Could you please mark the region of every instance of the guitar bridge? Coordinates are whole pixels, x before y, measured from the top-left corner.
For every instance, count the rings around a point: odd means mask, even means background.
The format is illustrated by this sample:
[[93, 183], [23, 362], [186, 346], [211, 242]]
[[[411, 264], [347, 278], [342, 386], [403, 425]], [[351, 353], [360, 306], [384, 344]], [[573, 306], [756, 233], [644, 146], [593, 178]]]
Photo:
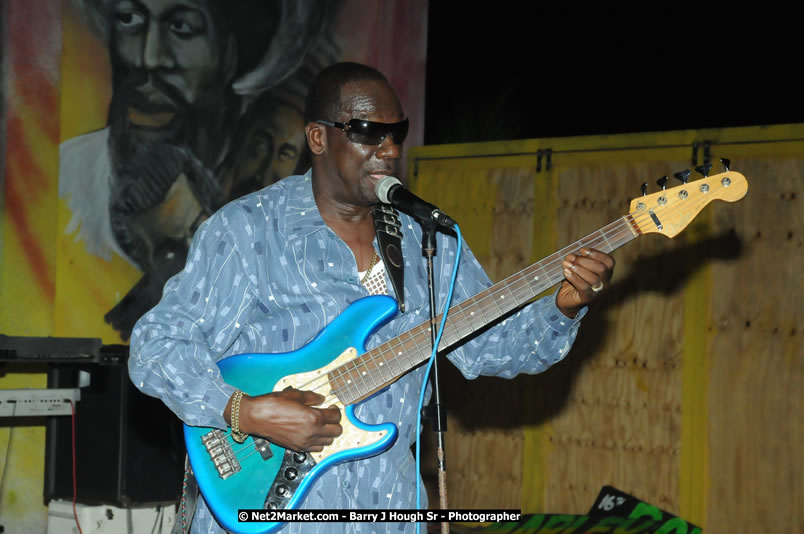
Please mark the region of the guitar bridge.
[[224, 431], [216, 429], [202, 436], [202, 442], [218, 472], [219, 476], [224, 480], [228, 478], [241, 470], [241, 466], [234, 453]]
[[[202, 438], [202, 442], [218, 472], [219, 475], [223, 480], [235, 474], [241, 470], [240, 462], [238, 461], [225, 432], [221, 430], [217, 429], [205, 434]], [[269, 442], [263, 438], [252, 436], [255, 449], [259, 453], [263, 460], [268, 460], [273, 456]]]

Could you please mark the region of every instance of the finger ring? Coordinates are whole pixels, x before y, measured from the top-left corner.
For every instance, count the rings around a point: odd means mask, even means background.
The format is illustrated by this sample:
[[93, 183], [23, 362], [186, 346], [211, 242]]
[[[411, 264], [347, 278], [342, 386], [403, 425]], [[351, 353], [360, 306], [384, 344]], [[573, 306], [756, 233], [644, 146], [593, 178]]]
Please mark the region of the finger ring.
[[595, 285], [591, 286], [592, 292], [593, 290], [596, 294], [603, 290], [604, 286], [603, 282], [599, 280]]

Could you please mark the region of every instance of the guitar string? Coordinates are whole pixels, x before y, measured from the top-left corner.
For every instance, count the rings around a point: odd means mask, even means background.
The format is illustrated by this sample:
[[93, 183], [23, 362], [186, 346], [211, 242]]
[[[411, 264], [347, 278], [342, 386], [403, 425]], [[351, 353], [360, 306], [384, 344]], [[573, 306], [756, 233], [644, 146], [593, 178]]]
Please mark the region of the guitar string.
[[[236, 451], [233, 451], [235, 455], [240, 462], [244, 461], [253, 455], [259, 453], [256, 442], [253, 446], [250, 444], [244, 444], [241, 448]], [[239, 457], [242, 451], [246, 451], [249, 453], [244, 456]]]
[[[515, 307], [520, 305], [539, 293], [532, 288], [532, 281], [526, 279], [524, 273], [520, 273], [519, 278], [510, 280], [511, 284], [503, 287], [497, 291], [488, 293], [469, 304], [482, 310], [480, 306], [491, 300], [497, 309], [497, 313], [493, 313], [495, 320], [504, 313], [496, 302], [502, 291], [507, 291], [514, 301]], [[378, 356], [383, 357], [384, 352], [393, 345], [401, 346], [407, 350], [401, 352], [411, 352], [403, 343], [398, 342], [385, 347], [380, 346], [363, 355], [359, 362], [352, 362], [351, 369], [344, 366], [339, 370], [341, 375], [348, 375], [358, 371], [358, 376], [369, 376], [372, 380], [375, 389], [377, 385], [373, 374], [378, 373], [383, 380], [382, 373], [374, 363]], [[454, 314], [449, 318], [446, 327], [451, 329], [461, 329], [469, 325], [469, 330], [474, 331], [472, 324], [474, 320], [473, 316], [475, 312], [466, 310], [467, 301], [463, 301], [461, 309], [450, 311]], [[421, 338], [423, 334], [429, 334], [429, 327], [418, 329], [420, 330], [413, 336]], [[594, 246], [603, 241], [599, 238], [595, 240], [583, 243], [584, 246]], [[414, 339], [414, 348], [421, 351], [420, 340]], [[488, 322], [486, 314], [481, 311], [481, 316], [483, 324]], [[550, 285], [554, 285], [552, 274], [548, 274]], [[347, 385], [347, 390], [354, 389]], [[429, 324], [423, 322], [421, 326]]]
[[[367, 381], [363, 376], [368, 375], [374, 384], [369, 385], [376, 389], [375, 373], [379, 373], [384, 381], [385, 379], [374, 361], [378, 356], [383, 357], [385, 350], [395, 345], [405, 348], [405, 352], [410, 352], [403, 342], [398, 342], [384, 347], [379, 347], [372, 352], [362, 356], [360, 360], [343, 366], [336, 371], [335, 376], [348, 375], [354, 376], [356, 370], [357, 376], [366, 386]], [[532, 281], [526, 279], [526, 275], [523, 271], [517, 278], [509, 280], [510, 284], [499, 289], [508, 292], [515, 302], [515, 307], [527, 301], [538, 293], [533, 287]], [[595, 248], [602, 248], [597, 245], [607, 240], [610, 247], [613, 240], [616, 244], [612, 249], [636, 237], [628, 230], [628, 236], [626, 240], [619, 236], [598, 234], [594, 239], [578, 242], [583, 246], [591, 246]], [[448, 323], [449, 329], [463, 327], [473, 322], [473, 312], [466, 313], [465, 308], [460, 308]], [[497, 303], [497, 297], [501, 295], [499, 290], [490, 292], [475, 300], [471, 305], [479, 307], [492, 298], [499, 313], [495, 315], [495, 319], [504, 313]], [[550, 285], [554, 285], [553, 278], [558, 272], [549, 264], [535, 267], [549, 270], [547, 277]], [[429, 332], [428, 323], [423, 323], [414, 336], [420, 338]], [[347, 377], [347, 394], [358, 385], [350, 386], [350, 382]], [[414, 339], [414, 348], [421, 350], [419, 340]], [[483, 324], [488, 322], [486, 314], [481, 311]], [[470, 325], [470, 330], [475, 330]]]
[[[567, 251], [585, 246], [600, 249], [600, 244], [605, 242], [610, 252], [636, 237], [627, 220], [628, 216], [624, 216], [601, 229], [552, 254], [543, 260], [524, 269], [500, 283], [501, 285], [496, 291], [488, 292], [490, 288], [455, 306], [458, 307], [477, 307], [482, 310], [482, 306], [490, 299], [496, 303], [498, 294], [507, 287], [524, 282], [524, 287], [516, 288], [512, 296], [517, 306], [536, 295], [539, 291], [532, 288], [532, 281], [525, 279], [526, 273], [541, 269], [545, 274], [550, 287], [555, 284], [552, 278], [560, 273], [558, 260], [547, 261], [557, 255], [562, 263]], [[405, 346], [405, 341], [394, 342], [399, 336], [333, 369], [326, 375], [318, 375], [307, 382], [298, 386], [297, 389], [318, 392], [329, 385], [329, 389], [322, 404], [326, 405], [328, 400], [332, 399], [343, 405], [349, 402], [341, 402], [336, 391], [340, 389], [350, 393], [353, 388], [360, 388], [356, 381], [362, 381], [364, 386], [368, 385], [364, 377], [368, 375], [372, 377], [373, 387], [378, 387], [373, 377], [375, 369], [369, 368], [369, 363], [375, 361], [378, 355], [386, 362], [383, 354], [399, 347], [405, 349], [397, 353], [398, 358], [410, 352], [411, 348]], [[413, 349], [421, 351], [421, 337], [430, 333], [426, 321], [402, 334], [408, 334], [413, 342]], [[459, 328], [473, 321], [461, 308], [457, 317], [449, 318], [445, 328]], [[346, 383], [338, 388], [331, 385], [339, 379], [343, 379]], [[400, 365], [401, 372], [393, 376], [400, 376], [408, 367]], [[499, 313], [495, 319], [504, 313], [495, 303]], [[525, 298], [522, 302], [517, 297], [518, 293]], [[482, 311], [480, 314], [485, 324], [486, 318]], [[239, 454], [245, 447], [238, 450], [235, 454]], [[257, 452], [252, 450], [246, 457]], [[366, 367], [361, 374], [360, 367]], [[614, 228], [607, 231], [608, 226]], [[470, 303], [471, 298], [476, 301]], [[354, 372], [358, 373], [355, 378]]]
[[[410, 348], [405, 347], [405, 341], [396, 341], [407, 333], [413, 343], [412, 349], [422, 352], [422, 336], [429, 340], [429, 331], [428, 320], [393, 339], [333, 369], [325, 375], [318, 375], [304, 384], [299, 385], [298, 389], [318, 392], [327, 387], [329, 388], [321, 405], [327, 405], [330, 398], [342, 408], [351, 403], [339, 398], [337, 391], [346, 389], [345, 393], [351, 393], [354, 388], [360, 392], [359, 382], [373, 390], [387, 383], [387, 378], [378, 386], [373, 374], [379, 367], [370, 368], [369, 364], [375, 361], [378, 354], [386, 362], [383, 353], [399, 347], [403, 349], [396, 354], [400, 357], [410, 352]], [[553, 282], [553, 277], [559, 274], [563, 269], [560, 265], [567, 251], [585, 246], [601, 249], [599, 245], [605, 242], [610, 252], [639, 236], [641, 232], [634, 234], [627, 220], [628, 216], [624, 216], [616, 221], [555, 253], [544, 260], [528, 267], [503, 281], [508, 282], [494, 291], [486, 293], [490, 288], [474, 297], [487, 293], [469, 306], [478, 307], [489, 299], [496, 304], [498, 314], [493, 320], [498, 318], [505, 313], [496, 303], [498, 294], [515, 283], [524, 282], [525, 288], [515, 289], [524, 297], [521, 301], [511, 292], [516, 308], [541, 291], [532, 289], [532, 281], [525, 279], [525, 272], [541, 269], [546, 273], [549, 285], [544, 290], [559, 282]], [[473, 321], [460, 309], [455, 320], [448, 319], [444, 329], [457, 328]], [[557, 254], [560, 258], [557, 264], [555, 260], [545, 265], [539, 265]], [[401, 366], [402, 371], [392, 377], [400, 376], [415, 365]], [[339, 387], [334, 387], [332, 383], [338, 379], [344, 379], [346, 383]], [[615, 234], [606, 235], [605, 228], [614, 227]], [[242, 459], [244, 460], [257, 452], [256, 448]], [[365, 376], [371, 377], [372, 385], [367, 384]], [[455, 306], [466, 306], [467, 300]], [[488, 322], [481, 312], [484, 323]], [[234, 453], [238, 455], [245, 447]]]
[[[377, 365], [372, 369], [369, 365], [372, 361], [376, 360], [378, 355], [385, 361], [383, 346], [379, 346], [358, 358], [347, 363], [334, 370], [340, 372], [335, 376], [353, 375], [353, 371], [357, 370], [361, 366], [366, 368], [363, 372], [359, 372], [358, 376], [365, 384], [366, 380], [361, 376], [367, 376], [371, 377], [373, 384], [369, 385], [374, 388], [378, 386], [374, 376], [375, 372], [380, 370]], [[621, 237], [615, 237], [616, 234], [607, 233], [604, 229], [588, 236], [567, 248], [572, 249], [578, 245], [599, 248], [598, 244], [606, 241], [611, 250], [632, 239], [635, 237], [629, 228], [627, 232], [628, 236], [624, 242]], [[515, 302], [517, 306], [525, 302], [534, 296], [537, 292], [533, 290], [531, 281], [525, 279], [524, 272], [529, 269], [525, 269], [522, 273], [518, 273], [510, 282], [517, 283], [522, 286], [522, 282], [528, 287], [524, 288], [524, 298], [522, 298], [523, 287], [516, 288], [512, 291], [510, 287], [504, 286], [500, 289], [508, 290]], [[449, 326], [457, 326], [462, 322], [472, 322], [461, 309], [457, 314], [457, 318], [451, 322], [448, 320]], [[493, 298], [496, 300], [499, 291], [495, 291], [483, 296], [474, 303], [475, 306], [484, 301]], [[627, 222], [622, 218], [608, 225], [612, 227], [621, 227], [625, 225], [627, 230]], [[424, 332], [419, 332], [418, 335], [429, 332], [429, 328], [423, 328]], [[553, 285], [552, 279], [552, 275], [547, 275], [550, 280], [550, 285]], [[617, 246], [611, 247], [611, 241], [617, 242]], [[617, 232], [623, 236], [623, 230], [618, 228]], [[379, 385], [383, 385], [387, 379], [381, 376], [383, 382]], [[347, 388], [351, 388], [348, 384], [352, 382], [347, 378]], [[425, 326], [429, 323], [425, 322], [418, 326]], [[463, 306], [468, 302], [465, 301], [458, 306]], [[419, 345], [418, 341], [414, 340], [414, 345]], [[404, 342], [396, 344], [404, 346]], [[563, 262], [563, 255], [559, 254]], [[498, 311], [502, 312], [497, 304]], [[516, 299], [518, 295], [521, 299]], [[377, 353], [372, 356], [372, 352]], [[347, 369], [347, 367], [352, 367], [352, 369]], [[519, 280], [515, 280], [518, 276]]]
[[[488, 293], [479, 298], [482, 293], [473, 297], [476, 302], [472, 303], [470, 298], [457, 306], [461, 307], [472, 306], [477, 306], [486, 300], [498, 297], [500, 290], [507, 290], [514, 299], [517, 307], [531, 298], [538, 292], [532, 289], [532, 281], [526, 279], [527, 272], [546, 267], [540, 263], [528, 268], [504, 281], [502, 287], [497, 291]], [[608, 226], [613, 227], [626, 227], [617, 229], [616, 235], [605, 229], [594, 233], [568, 247], [567, 250], [575, 248], [579, 245], [599, 248], [599, 244], [606, 241], [612, 250], [635, 237], [629, 228], [627, 222], [621, 218]], [[448, 326], [458, 325], [462, 322], [473, 322], [462, 309], [458, 311], [454, 309], [450, 311], [456, 318], [452, 320], [448, 319]], [[552, 280], [555, 273], [546, 274], [551, 285], [555, 284]], [[627, 230], [627, 240], [622, 239], [624, 230]], [[610, 245], [611, 241], [618, 242], [614, 247]], [[559, 251], [558, 255], [563, 259], [563, 254]], [[378, 350], [380, 357], [384, 351]], [[377, 359], [373, 358], [362, 358], [366, 360]], [[548, 262], [547, 268], [552, 269]], [[375, 350], [383, 348], [378, 346]], [[427, 325], [427, 322], [421, 324]], [[425, 332], [429, 331], [428, 327]]]
[[[606, 243], [610, 252], [643, 234], [639, 227], [652, 219], [651, 213], [646, 209], [634, 215], [630, 213], [526, 268], [452, 308], [449, 313], [455, 313], [454, 319], [449, 317], [445, 328], [452, 330], [468, 325], [473, 332], [471, 314], [467, 317], [465, 308], [471, 306], [481, 309], [480, 314], [485, 324], [481, 304], [487, 305], [486, 301], [492, 298], [499, 313], [493, 320], [533, 298], [536, 294], [558, 283], [562, 277], [553, 283], [553, 277], [561, 274], [564, 256], [581, 247], [601, 248], [599, 244]], [[317, 392], [330, 385], [323, 404], [330, 398], [343, 405], [351, 403], [338, 397], [338, 392], [349, 393], [356, 388], [360, 394], [359, 382], [372, 391], [384, 386], [389, 380], [381, 376], [379, 385], [375, 379], [375, 372], [388, 363], [383, 354], [399, 347], [406, 349], [399, 352], [398, 357], [411, 351], [411, 347], [405, 347], [406, 341], [396, 341], [407, 333], [413, 343], [413, 348], [421, 352], [421, 337], [429, 333], [429, 321], [425, 321], [393, 339], [333, 369], [326, 375], [320, 375], [298, 388]], [[717, 190], [712, 189], [708, 197], [696, 197], [693, 202], [683, 204], [683, 199], [673, 200], [673, 204], [662, 208], [661, 215], [667, 219], [679, 210], [704, 208], [715, 197]], [[525, 279], [541, 268], [550, 285], [534, 291], [532, 281]], [[502, 291], [508, 291], [516, 304], [502, 311], [496, 302]], [[392, 372], [391, 379], [398, 377], [412, 367], [400, 365], [401, 373]], [[332, 382], [344, 378], [346, 384], [332, 388]], [[379, 355], [383, 361], [371, 368], [370, 363], [375, 363]], [[368, 384], [365, 377], [370, 377], [373, 384]], [[392, 361], [398, 360], [392, 355]]]
[[[372, 369], [369, 364], [377, 357], [372, 355], [372, 351], [342, 365], [334, 370], [337, 378], [347, 376], [345, 385], [337, 389], [345, 389], [349, 390], [353, 389], [352, 383], [355, 383], [348, 377], [356, 378], [360, 381], [362, 381], [364, 386], [369, 386], [373, 388], [377, 387], [376, 379], [374, 381], [374, 371], [377, 369]], [[584, 246], [591, 246], [598, 249], [598, 244], [606, 241], [611, 250], [620, 245], [621, 237], [624, 229], [621, 227], [625, 226], [628, 231], [627, 240], [622, 242], [628, 242], [635, 237], [631, 229], [627, 227], [627, 216], [608, 225], [609, 231], [605, 228], [588, 236], [565, 248], [565, 249], [570, 250], [575, 248], [579, 245]], [[521, 280], [515, 280], [516, 276], [512, 277], [516, 282], [520, 283], [524, 281], [528, 287], [526, 289], [525, 298], [523, 302], [531, 298], [534, 293], [528, 280], [524, 280], [524, 272], [532, 269], [526, 269], [517, 275]], [[481, 302], [490, 298], [494, 298], [496, 303], [496, 298], [501, 290], [510, 290], [509, 284], [503, 284], [501, 288], [484, 296], [477, 300], [476, 305]], [[547, 265], [541, 265], [545, 262], [539, 262], [539, 264], [531, 267], [542, 268], [547, 267], [550, 271], [554, 271], [554, 266], [550, 265], [552, 262], [548, 261]], [[460, 315], [466, 315], [461, 313], [464, 310], [459, 310], [459, 316], [457, 321], [453, 321], [449, 326], [456, 325], [461, 321]], [[565, 254], [560, 251], [554, 254], [562, 261]], [[370, 376], [372, 380], [373, 384], [368, 384], [364, 376]], [[616, 233], [612, 235], [607, 235], [611, 228], [615, 228]], [[511, 293], [517, 306], [520, 304], [513, 292]], [[556, 273], [547, 273], [552, 286], [552, 274]], [[611, 245], [611, 240], [617, 243], [614, 248]], [[503, 313], [495, 303], [500, 315]], [[383, 350], [375, 351], [382, 355]], [[365, 368], [361, 373], [359, 367]], [[461, 303], [462, 307], [465, 303]], [[425, 331], [429, 331], [428, 327]], [[353, 374], [357, 371], [357, 375]], [[548, 256], [547, 260], [551, 259]], [[356, 383], [354, 387], [358, 386]]]
[[[329, 373], [317, 376], [303, 384], [298, 385], [297, 389], [319, 392], [324, 388], [329, 388], [321, 405], [327, 405], [331, 399], [342, 408], [351, 403], [339, 398], [337, 391], [354, 395], [353, 389], [361, 390], [358, 381], [367, 387], [365, 376], [370, 375], [374, 383], [372, 389], [376, 389], [377, 385], [373, 378], [374, 372], [368, 365], [376, 359], [378, 354], [386, 361], [382, 353], [401, 348], [395, 358], [392, 353], [392, 359], [402, 358], [414, 349], [421, 354], [422, 343], [429, 342], [429, 322], [425, 321], [383, 344], [332, 369]], [[560, 264], [568, 251], [585, 246], [600, 249], [599, 244], [606, 243], [611, 251], [637, 237], [640, 233], [635, 236], [627, 220], [628, 216], [624, 216], [599, 230], [567, 246], [544, 259], [503, 280], [495, 291], [488, 292], [493, 286], [457, 305], [449, 311], [452, 315], [454, 308], [468, 306], [482, 308], [490, 298], [499, 312], [493, 320], [505, 314], [496, 303], [496, 298], [499, 293], [514, 282], [524, 282], [527, 287], [518, 289], [525, 298], [521, 302], [513, 295], [517, 307], [537, 294], [539, 290], [532, 289], [532, 280], [525, 280], [526, 273], [540, 269], [546, 274], [549, 285], [544, 290], [559, 282], [553, 282], [553, 277], [559, 274], [561, 269], [554, 266]], [[445, 328], [445, 335], [452, 329], [460, 327], [473, 321], [460, 309], [457, 319], [448, 318]], [[399, 376], [414, 366], [408, 360], [408, 366], [400, 365], [400, 371], [391, 378]], [[396, 341], [407, 334], [412, 342], [413, 347], [405, 347], [406, 341]], [[340, 379], [346, 382], [338, 388], [332, 385]], [[560, 257], [559, 264], [555, 260], [542, 264], [554, 256]], [[605, 230], [611, 226], [614, 233], [607, 236]], [[256, 448], [242, 459], [243, 460], [256, 453]], [[248, 447], [244, 447], [235, 452], [236, 456]], [[485, 324], [486, 318], [481, 310], [480, 316]], [[360, 373], [361, 366], [366, 368]]]
[[[319, 375], [310, 380], [306, 384], [299, 385], [297, 389], [318, 392], [329, 384], [330, 388], [322, 404], [326, 404], [326, 399], [333, 398], [337, 401], [339, 400], [336, 390], [331, 384], [332, 380], [328, 379], [327, 376], [335, 374], [334, 379], [343, 378], [346, 380], [346, 384], [340, 388], [349, 390], [353, 387], [349, 385], [356, 382], [349, 377], [354, 377], [353, 372], [358, 371], [356, 378], [366, 384], [365, 376], [370, 375], [375, 389], [377, 384], [373, 376], [373, 369], [369, 368], [369, 363], [376, 360], [376, 353], [383, 357], [383, 363], [388, 361], [382, 356], [384, 352], [388, 351], [392, 348], [400, 347], [405, 348], [405, 342], [395, 340], [407, 334], [413, 342], [413, 349], [417, 349], [421, 351], [419, 338], [428, 333], [430, 329], [427, 320], [414, 327], [396, 338], [377, 347], [351, 360], [340, 365], [329, 372], [328, 375]], [[604, 241], [609, 242], [609, 239], [605, 235], [605, 230], [600, 230], [564, 248], [571, 249], [579, 246], [590, 246], [594, 248], [599, 248], [595, 245]], [[491, 301], [496, 303], [496, 295], [507, 286], [503, 285], [495, 291], [488, 292], [490, 288], [456, 306], [466, 306], [472, 298], [477, 301], [470, 304], [472, 306], [478, 306], [488, 299], [495, 299]], [[539, 264], [532, 265], [500, 283], [512, 282], [516, 275], [524, 279], [524, 272], [540, 268], [544, 271], [544, 266]], [[448, 322], [445, 328], [453, 325], [457, 327], [461, 320], [468, 322], [472, 322], [464, 317], [452, 322], [448, 319]], [[626, 224], [622, 218], [608, 225], [621, 227]], [[526, 295], [527, 298], [531, 298], [531, 294], [535, 294], [534, 290], [528, 288]], [[242, 447], [235, 452], [235, 455], [239, 455], [243, 450], [247, 450], [250, 447]], [[548, 274], [549, 287], [553, 285], [552, 276]], [[408, 353], [409, 350], [398, 351], [398, 356]], [[562, 250], [550, 256], [543, 261], [547, 260], [554, 255], [561, 255]], [[629, 241], [635, 237], [629, 229]], [[362, 373], [358, 373], [361, 366], [366, 368]], [[257, 451], [251, 451], [244, 459]], [[618, 241], [612, 236], [610, 241]], [[623, 232], [623, 229], [618, 229], [619, 234]], [[530, 281], [524, 280], [529, 287]], [[593, 235], [595, 237], [590, 240], [587, 239]], [[518, 300], [514, 297], [515, 302], [519, 305]], [[482, 297], [478, 298], [481, 294], [485, 294]], [[613, 250], [617, 246], [608, 249]], [[403, 365], [401, 369], [406, 369]], [[313, 386], [318, 381], [318, 385]], [[499, 307], [495, 304], [500, 312]]]
[[[533, 293], [531, 281], [524, 280], [527, 271], [532, 272], [540, 268], [546, 273], [551, 285], [544, 288], [545, 289], [555, 284], [552, 280], [554, 275], [561, 273], [562, 268], [556, 266], [563, 262], [563, 258], [570, 252], [578, 247], [588, 246], [594, 248], [600, 248], [599, 244], [605, 242], [609, 247], [609, 251], [616, 249], [643, 233], [639, 228], [653, 217], [648, 210], [624, 216], [603, 228], [578, 241], [556, 252], [539, 262], [512, 276], [508, 284], [503, 285], [495, 291], [480, 298], [473, 306], [486, 299], [494, 297], [495, 301], [501, 291], [507, 290], [515, 300], [516, 304], [512, 309], [522, 304], [538, 293]], [[372, 369], [369, 364], [376, 359], [376, 355], [372, 356], [372, 352], [377, 352], [381, 357], [383, 352], [380, 346], [337, 368], [332, 371], [339, 371], [338, 377], [353, 373], [345, 368], [351, 365], [356, 371], [360, 365], [366, 368], [358, 377], [368, 375], [372, 377], [373, 387], [377, 389], [377, 384], [374, 378], [374, 372], [377, 368]], [[666, 219], [673, 215], [680, 209], [695, 209], [699, 211], [715, 197], [718, 190], [713, 188], [709, 193], [709, 197], [695, 197], [692, 202], [685, 203], [683, 198], [674, 199], [672, 204], [663, 208], [660, 214]], [[522, 289], [511, 289], [514, 282], [527, 285], [524, 292], [524, 297], [521, 302], [516, 298], [523, 296], [514, 292]], [[464, 309], [456, 310], [458, 316], [456, 321], [451, 321], [448, 317], [447, 326], [457, 325], [465, 314]], [[717, 176], [709, 181], [717, 184]], [[469, 301], [465, 301], [457, 306], [465, 306]], [[497, 307], [501, 315], [506, 313]], [[472, 322], [464, 317], [465, 322]], [[721, 185], [720, 189], [727, 187]], [[425, 333], [430, 331], [428, 327]], [[427, 322], [421, 324], [427, 325]]]

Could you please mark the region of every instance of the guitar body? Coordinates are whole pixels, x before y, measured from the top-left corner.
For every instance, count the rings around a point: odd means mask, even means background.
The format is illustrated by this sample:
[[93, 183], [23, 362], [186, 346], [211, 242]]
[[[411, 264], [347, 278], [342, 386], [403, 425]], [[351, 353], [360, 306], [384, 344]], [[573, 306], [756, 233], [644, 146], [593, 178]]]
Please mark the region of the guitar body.
[[[398, 432], [394, 424], [368, 425], [355, 418], [354, 405], [343, 406], [332, 394], [326, 376], [328, 371], [364, 352], [366, 338], [396, 315], [397, 302], [388, 296], [370, 296], [354, 302], [307, 345], [294, 352], [275, 354], [240, 354], [223, 359], [218, 364], [225, 382], [253, 396], [279, 391], [289, 387], [316, 391], [328, 397], [323, 406], [337, 405], [342, 411], [343, 434], [321, 452], [307, 454], [306, 470], [296, 465], [298, 475], [288, 486], [293, 488], [292, 494], [283, 501], [282, 509], [295, 509], [315, 482], [327, 469], [342, 462], [374, 456], [390, 448], [396, 440]], [[221, 442], [222, 447], [228, 447], [236, 459], [240, 469], [223, 479], [203, 439], [216, 429], [184, 425], [184, 431], [187, 453], [200, 489], [210, 509], [224, 528], [237, 533], [268, 533], [280, 528], [281, 523], [242, 523], [237, 520], [237, 509], [261, 509], [265, 507], [268, 494], [278, 477], [280, 483], [287, 466], [282, 464], [293, 453], [269, 442], [262, 443], [270, 449], [270, 459], [258, 451], [258, 445], [251, 436], [240, 445], [227, 435]]]

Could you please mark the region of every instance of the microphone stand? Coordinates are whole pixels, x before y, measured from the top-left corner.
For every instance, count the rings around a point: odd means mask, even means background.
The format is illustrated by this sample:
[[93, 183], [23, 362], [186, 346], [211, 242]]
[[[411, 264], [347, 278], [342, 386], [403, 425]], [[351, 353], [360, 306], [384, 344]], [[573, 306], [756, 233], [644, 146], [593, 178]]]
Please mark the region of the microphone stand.
[[[447, 429], [446, 411], [442, 409], [440, 398], [440, 392], [438, 374], [438, 359], [437, 355], [433, 362], [431, 380], [433, 387], [433, 397], [430, 405], [424, 409], [426, 417], [432, 419], [433, 428], [436, 435], [437, 443], [438, 477], [439, 496], [440, 508], [444, 510], [448, 509], [446, 475], [446, 463], [445, 458], [444, 435]], [[433, 258], [437, 251], [436, 239], [436, 229], [437, 225], [434, 220], [421, 221], [422, 232], [422, 253], [427, 259], [428, 286], [430, 303], [430, 320], [431, 348], [435, 347], [437, 332], [436, 309]], [[445, 521], [441, 523], [441, 534], [449, 534], [449, 524]]]

